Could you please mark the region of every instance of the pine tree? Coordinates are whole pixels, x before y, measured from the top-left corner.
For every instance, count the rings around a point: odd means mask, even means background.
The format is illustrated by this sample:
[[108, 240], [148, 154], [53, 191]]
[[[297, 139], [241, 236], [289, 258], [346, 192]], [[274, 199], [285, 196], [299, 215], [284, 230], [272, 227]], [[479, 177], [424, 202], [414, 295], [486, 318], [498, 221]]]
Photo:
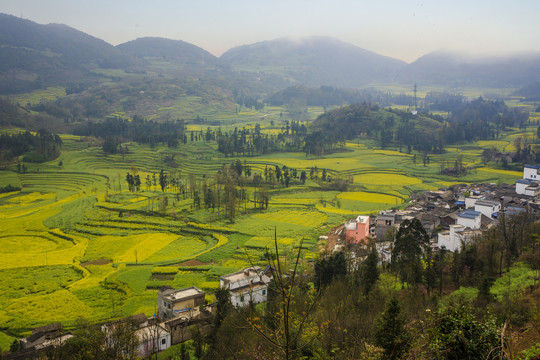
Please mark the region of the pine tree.
[[373, 286], [379, 278], [379, 271], [377, 267], [378, 259], [378, 255], [375, 247], [370, 253], [366, 259], [363, 265], [363, 269], [362, 276], [364, 292], [367, 295]]
[[382, 347], [385, 351], [386, 358], [391, 359], [398, 359], [402, 353], [403, 354], [407, 347], [407, 337], [404, 326], [405, 325], [405, 321], [401, 313], [401, 309], [398, 300], [395, 298], [391, 298], [387, 303], [384, 310], [375, 320], [375, 330], [374, 334], [376, 345]]

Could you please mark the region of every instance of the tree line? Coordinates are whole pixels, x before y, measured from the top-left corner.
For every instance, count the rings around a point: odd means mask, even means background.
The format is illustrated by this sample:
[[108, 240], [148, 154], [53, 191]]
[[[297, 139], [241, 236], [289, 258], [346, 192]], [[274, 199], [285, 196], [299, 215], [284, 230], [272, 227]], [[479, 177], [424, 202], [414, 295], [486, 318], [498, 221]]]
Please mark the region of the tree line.
[[102, 122], [87, 122], [81, 125], [74, 130], [74, 135], [91, 136], [107, 139], [114, 144], [109, 150], [114, 150], [107, 152], [115, 152], [114, 149], [123, 141], [132, 140], [144, 144], [150, 144], [152, 147], [159, 143], [165, 143], [171, 147], [177, 147], [180, 142], [186, 143], [187, 139], [184, 122], [180, 120], [159, 122], [142, 118], [138, 116], [134, 116], [132, 120], [117, 117], [109, 118]]

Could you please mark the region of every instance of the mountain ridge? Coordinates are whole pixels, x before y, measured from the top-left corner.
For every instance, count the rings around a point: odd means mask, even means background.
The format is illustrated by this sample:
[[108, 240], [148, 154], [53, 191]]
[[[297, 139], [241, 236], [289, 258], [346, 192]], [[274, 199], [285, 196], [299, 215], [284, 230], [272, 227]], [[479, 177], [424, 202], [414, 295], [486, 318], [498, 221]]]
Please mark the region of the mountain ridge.
[[171, 78], [182, 77], [210, 78], [215, 77], [244, 82], [251, 92], [266, 94], [299, 84], [316, 87], [327, 86], [342, 88], [361, 88], [375, 85], [416, 83], [420, 86], [467, 87], [520, 87], [540, 80], [540, 52], [525, 52], [492, 56], [470, 56], [446, 50], [438, 50], [427, 54], [410, 63], [376, 53], [334, 38], [323, 36], [316, 36], [295, 40], [284, 38], [263, 41], [234, 47], [217, 57], [206, 50], [188, 42], [157, 37], [143, 37], [114, 46], [102, 40], [63, 24], [52, 24], [42, 25], [10, 15], [0, 14], [0, 93], [8, 94], [28, 91], [49, 86], [66, 86], [67, 82], [75, 83], [107, 77], [106, 72], [98, 69], [119, 69], [132, 74], [157, 73]]

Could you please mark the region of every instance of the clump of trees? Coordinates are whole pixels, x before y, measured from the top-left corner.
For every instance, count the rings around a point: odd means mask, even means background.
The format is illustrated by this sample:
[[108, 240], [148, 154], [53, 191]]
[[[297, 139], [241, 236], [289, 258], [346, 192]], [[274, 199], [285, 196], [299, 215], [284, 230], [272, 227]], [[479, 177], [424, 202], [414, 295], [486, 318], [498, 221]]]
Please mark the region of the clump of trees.
[[352, 105], [329, 111], [321, 115], [311, 124], [309, 131], [304, 140], [305, 144], [304, 151], [309, 154], [320, 155], [334, 151], [347, 140], [351, 140], [360, 136], [370, 137], [378, 140], [382, 148], [392, 145], [406, 148], [409, 153], [414, 149], [421, 152], [432, 152], [439, 153], [443, 151], [445, 145], [467, 142], [483, 139], [497, 138], [500, 132], [509, 127], [523, 127], [528, 119], [528, 113], [509, 109], [502, 101], [492, 101], [479, 98], [470, 102], [466, 102], [459, 96], [429, 94], [426, 99], [434, 108], [443, 109], [450, 113], [447, 119], [421, 111], [416, 116], [408, 111], [392, 109], [385, 110], [376, 105], [362, 104]]
[[48, 161], [57, 158], [60, 154], [63, 143], [60, 137], [44, 129], [41, 129], [34, 135], [28, 131], [17, 134], [0, 134], [0, 160], [5, 160], [9, 161], [21, 155], [25, 154], [22, 161], [37, 163]]
[[106, 152], [115, 153], [117, 147], [121, 141], [127, 141], [132, 140], [144, 144], [155, 146], [159, 143], [164, 143], [171, 147], [176, 148], [181, 143], [186, 143], [188, 138], [185, 132], [185, 127], [184, 122], [180, 120], [174, 121], [165, 121], [159, 122], [145, 119], [139, 116], [135, 115], [131, 121], [127, 119], [117, 117], [113, 118], [108, 118], [102, 122], [87, 122], [80, 125], [74, 129], [74, 134], [84, 136], [92, 136], [104, 139], [111, 144]]

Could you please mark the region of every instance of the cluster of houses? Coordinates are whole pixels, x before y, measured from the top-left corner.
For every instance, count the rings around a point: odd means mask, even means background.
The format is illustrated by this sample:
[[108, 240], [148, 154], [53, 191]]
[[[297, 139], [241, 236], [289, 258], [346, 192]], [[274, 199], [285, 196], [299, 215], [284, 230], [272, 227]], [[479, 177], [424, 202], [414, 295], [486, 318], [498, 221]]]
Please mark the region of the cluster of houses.
[[418, 219], [431, 237], [431, 243], [434, 248], [445, 248], [451, 251], [459, 250], [462, 244], [469, 241], [497, 223], [497, 218], [504, 214], [508, 216], [517, 214], [527, 209], [536, 213], [540, 208], [540, 165], [525, 165], [523, 172], [523, 179], [518, 179], [515, 185], [499, 184], [456, 185], [436, 191], [426, 191], [412, 196], [412, 205], [405, 210], [393, 211], [380, 211], [377, 215], [367, 216], [360, 216], [347, 222], [343, 229], [339, 229], [342, 240], [333, 249], [338, 252], [346, 244], [361, 244], [365, 245], [370, 238], [376, 240], [376, 244], [383, 261], [388, 261], [391, 255], [390, 250], [391, 246], [389, 237], [393, 234], [390, 229], [398, 230], [401, 223], [407, 219]]
[[[207, 304], [204, 291], [196, 287], [179, 289], [163, 286], [157, 291], [157, 316], [148, 317], [144, 314], [137, 314], [102, 325], [102, 330], [107, 336], [106, 343], [112, 346], [115, 340], [113, 334], [116, 327], [130, 325], [134, 330], [138, 345], [137, 354], [142, 358], [146, 358], [155, 353], [165, 350], [171, 346], [191, 339], [192, 335], [188, 328], [192, 325], [196, 325], [202, 333], [208, 332], [211, 326], [211, 318], [213, 310], [215, 304]], [[271, 267], [264, 269], [254, 266], [220, 277], [220, 286], [229, 290], [231, 303], [236, 307], [242, 307], [267, 301], [268, 295], [268, 286], [272, 279]], [[60, 345], [75, 335], [63, 332], [61, 323], [56, 323], [33, 329], [32, 335], [20, 340], [21, 351], [7, 355], [9, 359], [18, 359], [39, 358], [39, 354], [45, 352], [48, 348]]]

